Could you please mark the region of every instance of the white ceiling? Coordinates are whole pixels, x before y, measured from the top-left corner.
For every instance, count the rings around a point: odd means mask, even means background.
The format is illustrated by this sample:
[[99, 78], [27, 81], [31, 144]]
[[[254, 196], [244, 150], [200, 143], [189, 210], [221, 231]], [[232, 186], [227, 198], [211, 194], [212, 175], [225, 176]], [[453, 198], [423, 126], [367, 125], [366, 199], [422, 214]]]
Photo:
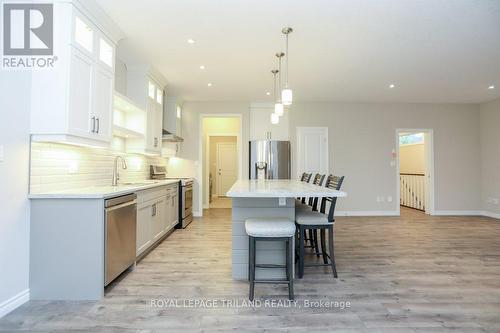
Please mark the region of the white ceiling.
[[[185, 100], [240, 101], [273, 101], [265, 93], [272, 90], [272, 75], [269, 71], [277, 66], [274, 52], [284, 50], [284, 42], [281, 27], [292, 26], [295, 31], [290, 36], [290, 81], [296, 101], [419, 102], [450, 102], [463, 103], [488, 101], [500, 97], [500, 0], [275, 0], [271, 1], [257, 0], [96, 0], [127, 35], [123, 50], [132, 48], [161, 71], [168, 81], [168, 93], [177, 95]], [[496, 90], [487, 89], [490, 84], [496, 84]], [[186, 43], [189, 38], [196, 40], [194, 44]], [[387, 88], [390, 83], [397, 85], [394, 89]], [[214, 83], [212, 87], [207, 87], [208, 82]], [[203, 63], [205, 70], [198, 69]]]

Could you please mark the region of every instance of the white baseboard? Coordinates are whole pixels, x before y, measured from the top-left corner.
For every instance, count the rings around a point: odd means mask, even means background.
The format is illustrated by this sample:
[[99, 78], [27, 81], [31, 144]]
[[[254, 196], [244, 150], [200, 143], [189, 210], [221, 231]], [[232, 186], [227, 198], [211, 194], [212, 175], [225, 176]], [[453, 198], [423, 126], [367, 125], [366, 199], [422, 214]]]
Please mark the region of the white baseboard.
[[482, 211], [482, 214], [481, 215], [488, 217], [494, 218], [496, 219], [500, 219], [500, 213], [495, 213], [487, 211]]
[[29, 289], [27, 289], [23, 291], [14, 296], [7, 300], [1, 303], [0, 304], [0, 318], [12, 311], [26, 302], [29, 301], [30, 296], [30, 292]]
[[199, 211], [193, 211], [193, 217], [202, 217], [202, 213]]
[[440, 216], [482, 216], [483, 214], [483, 212], [479, 211], [454, 211], [440, 210], [436, 210], [433, 215]]
[[399, 213], [396, 211], [337, 211], [334, 216], [399, 216]]

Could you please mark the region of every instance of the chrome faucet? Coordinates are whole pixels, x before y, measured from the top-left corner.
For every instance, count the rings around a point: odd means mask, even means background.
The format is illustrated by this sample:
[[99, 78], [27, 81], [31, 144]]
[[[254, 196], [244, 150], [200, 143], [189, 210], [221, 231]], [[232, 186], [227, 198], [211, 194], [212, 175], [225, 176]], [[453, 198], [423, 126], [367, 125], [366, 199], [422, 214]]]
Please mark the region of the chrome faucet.
[[127, 169], [127, 165], [125, 160], [122, 156], [118, 155], [117, 155], [114, 160], [113, 172], [112, 179], [112, 186], [117, 186], [118, 184], [118, 180], [120, 179], [117, 165], [118, 159], [121, 159], [122, 163], [122, 169]]

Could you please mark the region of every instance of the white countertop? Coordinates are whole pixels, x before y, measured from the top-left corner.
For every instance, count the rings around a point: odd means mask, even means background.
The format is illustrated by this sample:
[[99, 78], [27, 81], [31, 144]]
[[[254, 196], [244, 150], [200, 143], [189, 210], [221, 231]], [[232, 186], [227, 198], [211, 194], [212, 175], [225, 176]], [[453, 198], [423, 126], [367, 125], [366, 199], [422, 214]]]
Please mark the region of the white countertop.
[[124, 195], [138, 191], [171, 184], [178, 183], [180, 180], [170, 179], [164, 180], [149, 180], [139, 181], [135, 184], [131, 184], [114, 186], [109, 185], [101, 186], [96, 186], [72, 189], [62, 191], [58, 191], [39, 193], [30, 193], [27, 198], [34, 199], [102, 199]]
[[338, 191], [299, 181], [300, 180], [238, 180], [231, 188], [226, 195], [230, 197], [269, 198], [274, 197], [343, 197], [347, 196], [347, 192]]

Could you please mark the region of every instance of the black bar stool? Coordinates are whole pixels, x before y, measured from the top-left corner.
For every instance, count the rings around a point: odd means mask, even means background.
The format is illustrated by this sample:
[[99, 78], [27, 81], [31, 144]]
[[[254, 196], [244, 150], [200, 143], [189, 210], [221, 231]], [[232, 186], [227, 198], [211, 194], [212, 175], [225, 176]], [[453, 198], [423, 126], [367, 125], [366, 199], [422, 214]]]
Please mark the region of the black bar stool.
[[[321, 238], [321, 254], [323, 257], [323, 264], [308, 264], [307, 266], [332, 266], [333, 275], [336, 279], [338, 277], [334, 257], [334, 214], [337, 198], [335, 197], [323, 197], [321, 203], [320, 212], [316, 211], [300, 210], [296, 211], [296, 220], [299, 243], [299, 268], [298, 277], [303, 278], [305, 264], [304, 261], [306, 228], [313, 231], [320, 230]], [[340, 190], [345, 176], [341, 177], [330, 175], [326, 182], [326, 187], [331, 189]], [[328, 253], [326, 249], [325, 235], [325, 231], [328, 231]], [[330, 206], [327, 215], [326, 212], [326, 203], [330, 201]]]
[[[245, 220], [245, 228], [249, 238], [249, 300], [253, 302], [254, 296], [254, 291], [255, 283], [281, 283], [288, 284], [289, 294], [289, 299], [293, 301], [294, 297], [293, 282], [294, 278], [293, 269], [293, 256], [294, 250], [293, 241], [296, 229], [294, 222], [285, 218], [254, 218]], [[284, 241], [286, 245], [286, 265], [272, 264], [256, 264], [256, 241]], [[267, 279], [255, 280], [255, 268], [284, 268], [286, 271], [286, 279]]]
[[[306, 237], [304, 241], [310, 243], [310, 245], [305, 245], [306, 248], [313, 248], [315, 252], [318, 257], [320, 256], [317, 238], [317, 230], [309, 229], [307, 233], [309, 237]], [[296, 204], [296, 210], [303, 210], [310, 211], [308, 210], [318, 211], [318, 197], [309, 197], [308, 203], [300, 203]], [[315, 176], [312, 183], [313, 185], [322, 186], [326, 175], [322, 175], [318, 173]]]

